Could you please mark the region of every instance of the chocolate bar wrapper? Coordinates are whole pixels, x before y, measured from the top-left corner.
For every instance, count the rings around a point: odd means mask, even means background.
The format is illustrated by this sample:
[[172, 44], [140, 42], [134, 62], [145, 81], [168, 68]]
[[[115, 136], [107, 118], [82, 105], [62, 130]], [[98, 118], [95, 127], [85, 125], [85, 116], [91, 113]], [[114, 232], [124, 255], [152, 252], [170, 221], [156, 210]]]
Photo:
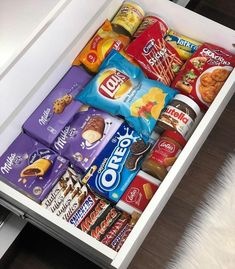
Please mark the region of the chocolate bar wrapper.
[[[46, 209], [50, 210], [53, 214], [54, 213], [58, 210], [60, 206], [63, 202], [65, 198], [69, 193], [69, 192], [73, 190], [74, 184], [74, 182], [72, 178], [69, 178], [67, 182], [64, 185], [61, 190], [55, 198], [51, 205]], [[76, 186], [81, 188], [81, 185], [79, 181], [77, 184], [76, 182]]]
[[69, 191], [68, 193], [64, 198], [62, 202], [59, 206], [54, 212], [57, 216], [59, 216], [65, 212], [68, 207], [69, 207], [70, 203], [72, 200], [76, 195], [76, 194], [81, 193], [81, 187], [82, 189], [80, 182], [77, 182]]
[[49, 147], [51, 146], [56, 138], [59, 134], [62, 129], [70, 122], [82, 104], [79, 102], [74, 100], [74, 98], [81, 90], [86, 83], [91, 79], [91, 75], [86, 72], [82, 67], [72, 66], [67, 72], [64, 76], [49, 94], [36, 109], [26, 121], [23, 125], [23, 130], [31, 136]]
[[89, 213], [94, 207], [98, 202], [100, 200], [92, 194], [90, 192], [86, 197], [81, 205], [75, 212], [69, 220], [69, 222], [77, 227], [79, 226], [79, 225], [82, 221]]
[[68, 167], [67, 171], [65, 173], [58, 182], [53, 188], [48, 195], [42, 202], [41, 205], [46, 208], [50, 207], [53, 202], [58, 194], [62, 191], [63, 187], [64, 189], [69, 180], [72, 181], [73, 184], [76, 184], [81, 179], [81, 175], [77, 174], [72, 168]]
[[139, 171], [142, 160], [149, 148], [149, 143], [145, 143], [141, 138], [139, 134], [129, 127], [127, 123], [123, 123], [109, 141], [96, 160], [92, 164], [92, 165], [81, 181], [85, 184], [86, 182], [93, 191], [97, 193], [101, 196], [113, 202], [118, 202], [128, 186]]
[[83, 105], [80, 109], [78, 114], [74, 118], [60, 133], [56, 140], [54, 142], [52, 148], [61, 155], [68, 159], [73, 166], [77, 169], [85, 172], [91, 165], [96, 158], [123, 122], [121, 119], [114, 117], [107, 113], [87, 106]]
[[88, 194], [88, 190], [86, 186], [84, 184], [81, 189], [73, 198], [66, 207], [62, 210], [64, 212], [60, 212], [60, 214], [58, 210], [59, 217], [60, 217], [68, 222], [71, 217], [81, 205], [81, 204], [85, 198]]
[[108, 246], [112, 241], [118, 234], [124, 226], [128, 223], [130, 216], [125, 212], [124, 211], [121, 215], [111, 227], [109, 231], [106, 233], [101, 242], [106, 245]]
[[105, 234], [120, 215], [121, 214], [120, 211], [119, 211], [113, 207], [108, 211], [105, 212], [107, 212], [105, 216], [101, 216], [103, 217], [96, 223], [93, 226], [90, 230], [89, 234], [93, 237], [100, 241], [102, 240]]
[[0, 176], [3, 181], [15, 188], [40, 204], [66, 171], [68, 166], [68, 161], [61, 156], [60, 156], [52, 150], [22, 132], [13, 142], [3, 154], [0, 158]]
[[94, 208], [88, 215], [81, 223], [78, 227], [84, 232], [88, 233], [93, 226], [99, 219], [103, 219], [103, 216], [106, 215], [106, 211], [107, 212], [111, 209], [111, 205], [106, 201], [104, 199], [100, 199], [99, 201]]
[[124, 243], [130, 233], [135, 225], [140, 215], [139, 213], [135, 212], [133, 212], [130, 221], [123, 227], [119, 233], [111, 243], [109, 246], [110, 247], [114, 250], [118, 252]]

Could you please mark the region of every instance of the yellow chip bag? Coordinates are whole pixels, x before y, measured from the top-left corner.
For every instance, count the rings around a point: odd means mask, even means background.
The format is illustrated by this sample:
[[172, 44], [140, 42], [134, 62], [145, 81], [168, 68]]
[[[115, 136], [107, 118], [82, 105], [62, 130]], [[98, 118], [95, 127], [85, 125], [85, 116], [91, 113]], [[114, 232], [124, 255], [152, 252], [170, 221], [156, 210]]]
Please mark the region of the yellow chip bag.
[[90, 72], [97, 73], [100, 65], [109, 52], [113, 49], [120, 51], [127, 47], [130, 41], [130, 38], [124, 35], [114, 32], [111, 25], [110, 21], [106, 20], [102, 26], [92, 38], [78, 55], [73, 62], [73, 65], [78, 65], [83, 64]]

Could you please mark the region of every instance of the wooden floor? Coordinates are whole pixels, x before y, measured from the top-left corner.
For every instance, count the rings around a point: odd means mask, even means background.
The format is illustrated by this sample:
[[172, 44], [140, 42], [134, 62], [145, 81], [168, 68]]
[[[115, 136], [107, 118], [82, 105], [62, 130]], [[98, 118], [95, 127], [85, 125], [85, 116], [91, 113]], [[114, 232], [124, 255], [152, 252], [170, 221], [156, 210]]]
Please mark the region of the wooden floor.
[[[167, 264], [174, 255], [174, 250], [182, 236], [187, 225], [191, 220], [193, 214], [200, 205], [207, 190], [210, 185], [215, 183], [216, 179], [216, 175], [230, 152], [235, 149], [235, 95], [233, 97], [209, 136], [190, 167], [159, 217], [134, 258], [128, 269], [165, 269]], [[27, 225], [15, 243], [2, 260], [0, 264], [0, 269], [67, 269], [82, 268], [89, 265], [93, 268], [98, 268], [87, 260], [57, 241], [30, 225]], [[228, 0], [205, 0], [200, 2], [197, 6], [190, 6], [198, 12], [202, 14], [235, 29], [235, 2]]]

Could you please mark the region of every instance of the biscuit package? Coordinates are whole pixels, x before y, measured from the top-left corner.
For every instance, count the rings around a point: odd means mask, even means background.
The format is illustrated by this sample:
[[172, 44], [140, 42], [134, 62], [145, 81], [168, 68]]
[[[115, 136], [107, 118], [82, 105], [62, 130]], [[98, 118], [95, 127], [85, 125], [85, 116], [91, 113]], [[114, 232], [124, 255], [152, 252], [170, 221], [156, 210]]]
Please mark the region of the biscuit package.
[[79, 171], [85, 172], [90, 166], [95, 159], [108, 142], [113, 135], [121, 125], [124, 120], [114, 117], [107, 113], [93, 108], [85, 105], [80, 107], [79, 112], [69, 124], [62, 130], [57, 138], [54, 142], [52, 148], [61, 155], [68, 159], [75, 169]]
[[142, 137], [149, 138], [159, 116], [162, 110], [171, 100], [177, 92], [160, 82], [148, 79], [144, 75], [140, 68], [132, 64], [116, 51], [112, 50], [101, 66], [98, 74], [86, 85], [81, 93], [77, 95], [76, 99], [82, 102], [106, 111], [114, 115], [119, 115], [125, 118], [129, 125], [135, 129]]
[[93, 191], [113, 202], [117, 202], [125, 191], [128, 186], [138, 172], [143, 158], [150, 148], [150, 143], [145, 143], [137, 133], [125, 123], [123, 123], [110, 140], [99, 156], [94, 162], [82, 180], [84, 184], [88, 184]]
[[86, 83], [91, 79], [91, 75], [89, 74], [81, 67], [74, 66], [70, 68], [64, 76], [49, 94], [36, 109], [26, 121], [23, 125], [24, 131], [36, 139], [49, 147], [52, 145], [55, 139], [63, 128], [70, 122], [82, 104], [79, 102], [74, 100], [74, 98], [79, 92]]
[[131, 214], [135, 211], [141, 214], [144, 210], [146, 207], [161, 183], [161, 181], [149, 175], [143, 171], [140, 171], [133, 180], [117, 204], [117, 208]]
[[73, 62], [73, 65], [77, 65], [82, 64], [90, 71], [94, 73], [98, 72], [99, 67], [104, 59], [110, 51], [112, 49], [119, 51], [126, 47], [130, 41], [129, 37], [115, 32], [113, 30], [110, 21], [106, 20], [97, 32], [88, 43], [75, 59]]
[[54, 151], [50, 149], [23, 133], [21, 133], [3, 154], [0, 159], [0, 176], [5, 182], [34, 200], [39, 203], [45, 198], [67, 169], [68, 165], [68, 161], [62, 157], [57, 155]]
[[186, 63], [173, 82], [171, 86], [179, 90], [190, 97], [205, 111], [206, 111], [215, 98], [233, 69], [235, 65], [235, 56], [228, 51], [220, 47], [208, 43], [204, 43], [193, 55], [191, 58], [186, 61]]

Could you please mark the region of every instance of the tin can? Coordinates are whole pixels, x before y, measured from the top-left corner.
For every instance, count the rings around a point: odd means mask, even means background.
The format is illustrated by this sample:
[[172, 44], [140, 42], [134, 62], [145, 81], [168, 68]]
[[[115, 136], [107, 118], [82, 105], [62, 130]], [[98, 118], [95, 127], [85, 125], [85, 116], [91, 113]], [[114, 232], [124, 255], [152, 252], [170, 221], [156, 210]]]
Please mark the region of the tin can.
[[121, 34], [125, 34], [129, 36], [133, 36], [134, 33], [141, 23], [144, 17], [145, 13], [141, 6], [135, 2], [131, 1], [124, 1], [122, 5], [115, 16], [111, 22], [115, 31], [121, 33]]
[[139, 36], [152, 25], [156, 23], [157, 22], [159, 22], [162, 33], [165, 36], [169, 30], [169, 27], [165, 20], [158, 15], [154, 13], [149, 13], [151, 12], [147, 13], [145, 17], [144, 17], [142, 22], [135, 33], [134, 32], [133, 38], [137, 38]]

